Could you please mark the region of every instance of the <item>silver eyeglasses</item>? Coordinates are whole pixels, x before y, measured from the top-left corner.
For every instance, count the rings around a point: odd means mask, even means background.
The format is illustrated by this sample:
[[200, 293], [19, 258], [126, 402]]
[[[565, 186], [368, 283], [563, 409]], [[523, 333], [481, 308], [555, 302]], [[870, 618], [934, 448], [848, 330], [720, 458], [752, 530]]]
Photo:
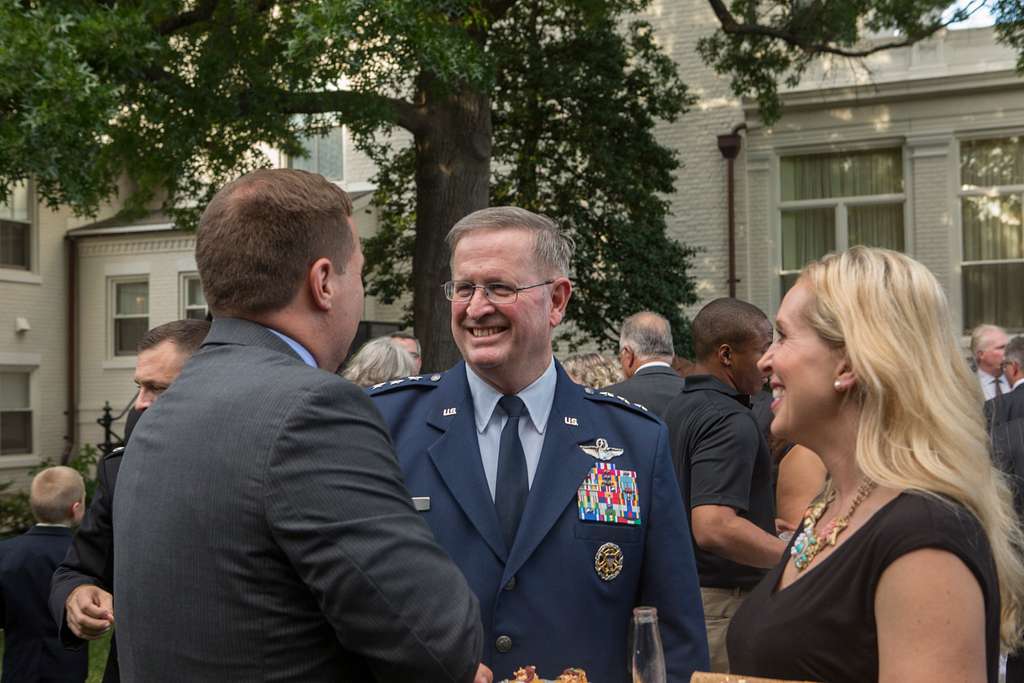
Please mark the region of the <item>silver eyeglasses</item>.
[[477, 289], [482, 289], [487, 300], [494, 304], [503, 305], [511, 304], [517, 301], [519, 292], [554, 283], [554, 279], [543, 282], [527, 286], [519, 287], [505, 283], [491, 283], [480, 285], [466, 281], [450, 281], [443, 283], [442, 288], [445, 296], [449, 301], [461, 303], [471, 301]]

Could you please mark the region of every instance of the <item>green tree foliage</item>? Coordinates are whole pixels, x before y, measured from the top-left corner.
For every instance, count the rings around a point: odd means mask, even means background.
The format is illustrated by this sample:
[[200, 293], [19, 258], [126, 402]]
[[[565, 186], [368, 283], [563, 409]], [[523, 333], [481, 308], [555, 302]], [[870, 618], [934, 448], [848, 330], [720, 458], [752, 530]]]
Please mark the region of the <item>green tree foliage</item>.
[[[680, 354], [691, 354], [689, 326], [679, 307], [696, 301], [687, 270], [692, 251], [665, 236], [668, 205], [663, 195], [673, 192], [673, 172], [679, 164], [672, 152], [655, 141], [654, 127], [657, 120], [674, 121], [691, 101], [670, 59], [655, 45], [649, 23], [635, 20], [622, 24], [623, 13], [640, 9], [637, 3], [558, 3], [519, 2], [504, 20], [492, 28], [488, 43], [496, 71], [492, 92], [494, 169], [490, 191], [492, 205], [512, 204], [552, 216], [575, 240], [577, 247], [573, 268], [575, 289], [563, 338], [572, 347], [592, 340], [607, 349], [616, 346], [621, 319], [646, 307], [669, 315]], [[412, 187], [415, 165], [411, 146], [394, 155], [388, 146], [363, 142], [380, 167], [374, 204], [380, 208], [382, 230], [367, 246], [371, 291], [389, 302], [410, 287], [415, 202]]]
[[[778, 84], [797, 85], [812, 60], [823, 55], [859, 59], [881, 51], [911, 45], [952, 24], [962, 21], [985, 7], [992, 13], [1002, 40], [1015, 47], [1022, 55], [1017, 67], [1024, 72], [1024, 3], [1020, 0], [969, 0], [955, 4], [943, 0], [708, 0], [722, 28], [699, 41], [698, 49], [703, 59], [718, 72], [728, 76], [735, 95], [756, 98], [763, 120], [773, 124], [781, 115], [781, 104], [778, 92]], [[867, 36], [883, 32], [893, 37], [868, 41]]]
[[[378, 198], [387, 216], [381, 238], [368, 250], [381, 294], [412, 290], [415, 327], [429, 367], [443, 367], [457, 357], [447, 332], [447, 306], [437, 285], [448, 276], [443, 234], [458, 218], [498, 200], [546, 210], [567, 224], [580, 242], [579, 287], [575, 316], [581, 332], [605, 337], [621, 315], [644, 306], [670, 313], [693, 296], [685, 277], [686, 251], [664, 237], [665, 194], [676, 161], [650, 137], [654, 119], [676, 117], [688, 101], [672, 65], [657, 48], [647, 27], [627, 20], [649, 0], [136, 0], [124, 3], [77, 0], [0, 0], [0, 65], [5, 75], [0, 91], [0, 190], [16, 179], [34, 177], [39, 198], [90, 214], [126, 175], [134, 184], [122, 202], [131, 213], [159, 201], [181, 224], [190, 225], [218, 186], [253, 167], [269, 165], [266, 148], [301, 155], [301, 137], [347, 124], [382, 162]], [[400, 128], [412, 139], [412, 147], [392, 149], [377, 140]]]

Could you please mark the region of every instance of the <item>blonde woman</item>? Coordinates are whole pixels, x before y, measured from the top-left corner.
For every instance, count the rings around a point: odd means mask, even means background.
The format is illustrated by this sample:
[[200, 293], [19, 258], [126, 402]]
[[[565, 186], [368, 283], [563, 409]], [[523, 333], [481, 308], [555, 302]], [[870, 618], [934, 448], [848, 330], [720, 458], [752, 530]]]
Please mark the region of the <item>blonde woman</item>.
[[961, 359], [944, 294], [929, 270], [901, 253], [858, 247], [808, 265], [783, 301], [777, 316], [778, 337], [759, 365], [772, 379], [773, 434], [806, 446], [819, 455], [832, 481], [805, 517], [782, 562], [757, 586], [735, 617], [727, 640], [734, 673], [837, 683], [886, 682], [997, 681], [999, 643], [1014, 646], [1019, 642], [1024, 573], [1020, 554], [1021, 532], [1015, 522], [1008, 485], [991, 463], [981, 409], [980, 387]]
[[415, 361], [411, 354], [396, 344], [389, 337], [379, 337], [366, 342], [350, 359], [341, 374], [350, 381], [365, 388], [390, 380], [413, 375], [415, 368]]

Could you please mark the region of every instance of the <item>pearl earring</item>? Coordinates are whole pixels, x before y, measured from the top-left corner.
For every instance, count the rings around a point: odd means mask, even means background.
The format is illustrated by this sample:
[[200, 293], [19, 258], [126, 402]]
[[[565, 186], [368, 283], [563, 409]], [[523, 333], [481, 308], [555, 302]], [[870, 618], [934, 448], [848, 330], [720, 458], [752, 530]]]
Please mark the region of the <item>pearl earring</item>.
[[841, 391], [842, 389], [842, 384], [841, 380], [837, 379], [834, 382], [834, 387], [836, 391]]

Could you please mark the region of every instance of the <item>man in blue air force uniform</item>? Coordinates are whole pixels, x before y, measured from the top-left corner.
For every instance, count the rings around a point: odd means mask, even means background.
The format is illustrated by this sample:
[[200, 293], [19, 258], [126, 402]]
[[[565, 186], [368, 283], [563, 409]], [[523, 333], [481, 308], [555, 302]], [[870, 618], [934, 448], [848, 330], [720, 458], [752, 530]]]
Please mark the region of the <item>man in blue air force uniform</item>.
[[687, 521], [672, 467], [665, 424], [638, 404], [574, 384], [552, 357], [552, 333], [563, 317], [573, 288], [567, 276], [573, 245], [548, 218], [508, 206], [481, 210], [461, 220], [448, 234], [453, 280], [444, 286], [451, 303], [451, 331], [465, 361], [446, 372], [394, 381], [371, 389], [372, 397], [388, 423], [410, 494], [437, 538], [463, 572], [480, 601], [485, 637], [483, 660], [501, 680], [522, 665], [536, 664], [538, 673], [553, 678], [569, 665], [585, 669], [591, 680], [609, 683], [628, 681], [627, 638], [634, 605], [657, 606], [669, 681], [687, 681], [693, 670], [707, 668], [708, 657], [699, 591]]

